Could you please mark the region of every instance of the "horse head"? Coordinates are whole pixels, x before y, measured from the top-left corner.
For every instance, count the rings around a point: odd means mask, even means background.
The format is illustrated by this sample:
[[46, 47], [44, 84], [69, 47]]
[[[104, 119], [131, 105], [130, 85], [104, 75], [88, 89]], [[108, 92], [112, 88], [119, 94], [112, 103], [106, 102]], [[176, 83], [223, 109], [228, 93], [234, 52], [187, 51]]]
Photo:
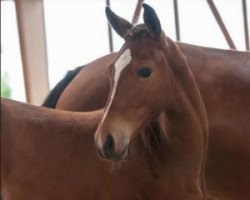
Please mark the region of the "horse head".
[[[100, 154], [103, 158], [115, 161], [124, 159], [128, 152], [129, 145], [133, 139], [141, 133], [144, 132], [153, 120], [160, 116], [163, 111], [167, 111], [166, 117], [174, 118], [170, 111], [179, 108], [174, 106], [175, 100], [178, 96], [182, 96], [182, 89], [188, 97], [189, 93], [185, 88], [193, 87], [193, 82], [190, 83], [188, 76], [190, 72], [187, 65], [185, 58], [173, 41], [166, 36], [162, 30], [160, 22], [153, 8], [143, 3], [144, 13], [144, 24], [134, 26], [124, 19], [118, 16], [106, 7], [106, 14], [110, 24], [119, 35], [126, 41], [119, 52], [117, 59], [109, 65], [109, 74], [111, 89], [108, 101], [102, 118], [95, 134], [95, 142]], [[192, 97], [191, 104], [196, 104]]]

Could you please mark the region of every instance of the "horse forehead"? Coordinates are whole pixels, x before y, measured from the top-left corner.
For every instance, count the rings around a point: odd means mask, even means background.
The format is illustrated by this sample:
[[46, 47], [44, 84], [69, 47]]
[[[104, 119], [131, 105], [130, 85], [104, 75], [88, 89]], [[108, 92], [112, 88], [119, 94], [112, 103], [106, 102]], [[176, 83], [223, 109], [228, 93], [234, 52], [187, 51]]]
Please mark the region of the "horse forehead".
[[131, 51], [130, 49], [126, 49], [120, 56], [116, 61], [115, 64], [115, 79], [119, 78], [121, 72], [131, 61], [132, 60]]

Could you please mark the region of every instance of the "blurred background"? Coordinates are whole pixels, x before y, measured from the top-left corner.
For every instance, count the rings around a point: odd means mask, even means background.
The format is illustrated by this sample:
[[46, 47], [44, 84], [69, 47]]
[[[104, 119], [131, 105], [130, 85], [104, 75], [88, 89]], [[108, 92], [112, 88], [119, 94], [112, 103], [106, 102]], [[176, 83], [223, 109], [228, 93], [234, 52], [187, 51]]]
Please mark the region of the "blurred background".
[[[124, 41], [114, 33], [108, 33], [108, 26], [104, 10], [107, 4], [119, 15], [131, 22], [138, 0], [1, 0], [1, 97], [5, 97], [24, 102], [40, 105], [43, 101], [51, 89], [63, 78], [67, 71], [83, 65], [109, 53], [111, 51], [118, 51]], [[249, 34], [248, 29], [250, 20], [248, 13], [250, 6], [249, 0], [145, 0], [144, 2], [152, 6], [156, 11], [161, 21], [162, 27], [166, 34], [174, 40], [197, 45], [225, 49], [235, 49], [243, 51], [249, 50]], [[138, 22], [142, 22], [141, 15]]]

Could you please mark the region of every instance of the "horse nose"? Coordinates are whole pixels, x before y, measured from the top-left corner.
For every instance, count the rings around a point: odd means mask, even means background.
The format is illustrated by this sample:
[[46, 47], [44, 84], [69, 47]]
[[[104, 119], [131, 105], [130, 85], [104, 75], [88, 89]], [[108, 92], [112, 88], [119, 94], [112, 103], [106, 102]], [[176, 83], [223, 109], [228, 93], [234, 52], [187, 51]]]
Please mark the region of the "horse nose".
[[124, 158], [124, 156], [126, 153], [126, 147], [125, 150], [117, 154], [115, 151], [115, 141], [111, 134], [108, 134], [105, 142], [103, 145], [103, 147], [99, 150], [99, 154], [102, 158], [107, 159], [114, 161], [118, 161]]
[[112, 136], [110, 135], [112, 134], [108, 134], [108, 135], [104, 144], [103, 143], [103, 147], [99, 150], [101, 151], [99, 152], [102, 158], [108, 158], [110, 157], [114, 154], [115, 142]]

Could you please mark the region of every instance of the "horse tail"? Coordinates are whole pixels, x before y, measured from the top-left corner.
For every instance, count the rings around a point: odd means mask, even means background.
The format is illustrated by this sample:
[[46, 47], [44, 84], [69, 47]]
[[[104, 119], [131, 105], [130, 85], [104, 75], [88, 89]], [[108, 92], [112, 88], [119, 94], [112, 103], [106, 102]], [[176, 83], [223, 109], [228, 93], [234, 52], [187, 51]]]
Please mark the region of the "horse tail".
[[82, 67], [78, 67], [73, 70], [68, 71], [65, 77], [59, 82], [57, 84], [51, 91], [47, 97], [42, 105], [43, 107], [54, 108], [55, 108], [57, 103], [60, 96], [63, 92], [64, 90], [68, 85], [80, 71], [84, 66], [80, 66]]

